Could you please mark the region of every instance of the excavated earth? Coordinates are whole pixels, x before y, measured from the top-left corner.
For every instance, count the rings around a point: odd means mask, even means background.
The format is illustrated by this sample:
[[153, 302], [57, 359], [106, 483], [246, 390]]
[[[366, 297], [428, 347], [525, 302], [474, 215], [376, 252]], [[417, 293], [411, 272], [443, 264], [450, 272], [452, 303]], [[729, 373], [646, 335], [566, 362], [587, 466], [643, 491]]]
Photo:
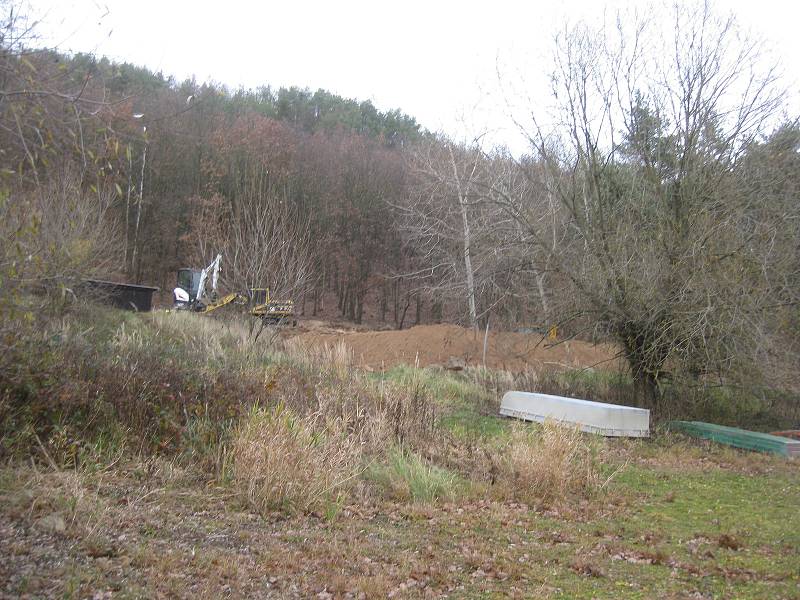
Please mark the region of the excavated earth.
[[[483, 366], [484, 333], [450, 324], [420, 325], [403, 330], [369, 331], [346, 329], [322, 321], [301, 321], [299, 326], [286, 333], [286, 341], [288, 345], [313, 351], [325, 348], [333, 349], [342, 344], [351, 352], [355, 364], [370, 369], [384, 369], [403, 364], [425, 366]], [[618, 370], [621, 364], [617, 357], [618, 349], [610, 344], [597, 344], [576, 340], [553, 340], [536, 333], [496, 332], [490, 331], [487, 338], [485, 363], [488, 368], [517, 372], [528, 370], [588, 368]]]

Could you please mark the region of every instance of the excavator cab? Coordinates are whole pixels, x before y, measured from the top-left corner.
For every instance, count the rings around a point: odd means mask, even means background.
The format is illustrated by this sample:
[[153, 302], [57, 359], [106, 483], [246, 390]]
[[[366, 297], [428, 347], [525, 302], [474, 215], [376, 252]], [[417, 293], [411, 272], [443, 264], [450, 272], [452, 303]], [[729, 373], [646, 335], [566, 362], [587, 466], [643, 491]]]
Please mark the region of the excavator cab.
[[183, 268], [177, 271], [177, 286], [173, 293], [175, 307], [179, 309], [190, 309], [196, 311], [205, 311], [217, 303], [217, 285], [222, 255], [218, 254], [209, 266], [204, 269]]
[[199, 269], [184, 268], [177, 271], [177, 287], [182, 289], [188, 293], [190, 302], [194, 302], [197, 298], [202, 271]]

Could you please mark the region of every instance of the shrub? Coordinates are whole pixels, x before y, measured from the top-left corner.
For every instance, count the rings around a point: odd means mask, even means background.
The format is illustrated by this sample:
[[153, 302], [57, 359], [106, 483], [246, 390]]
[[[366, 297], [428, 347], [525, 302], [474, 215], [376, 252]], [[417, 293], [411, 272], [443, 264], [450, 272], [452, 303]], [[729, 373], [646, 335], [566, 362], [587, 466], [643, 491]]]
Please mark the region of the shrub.
[[633, 381], [627, 373], [597, 369], [559, 370], [552, 369], [539, 372], [530, 370], [517, 374], [513, 379], [511, 387], [504, 390], [512, 389], [550, 394], [630, 406], [637, 406], [641, 404], [640, 393]]
[[[88, 441], [117, 426], [130, 433], [132, 449], [157, 453], [183, 451], [196, 463], [220, 471], [221, 445], [233, 420], [245, 413], [248, 406], [265, 401], [272, 394], [267, 385], [270, 366], [250, 364], [247, 349], [240, 350], [232, 328], [192, 314], [134, 314], [90, 305], [74, 311], [59, 322], [46, 321], [39, 331], [29, 327], [5, 353], [0, 353], [0, 456], [39, 453], [36, 435], [46, 445], [50, 436], [68, 431], [71, 439]], [[218, 351], [215, 358], [205, 354], [217, 342], [201, 341], [204, 336], [215, 337], [232, 347], [231, 351]]]
[[272, 510], [305, 512], [321, 509], [346, 494], [360, 470], [361, 449], [355, 437], [348, 435], [340, 420], [327, 420], [319, 413], [298, 418], [290, 409], [280, 406], [272, 410], [253, 408], [234, 434], [232, 448], [233, 483], [238, 487], [250, 506], [263, 514]]
[[509, 389], [531, 391], [630, 406], [645, 406], [650, 408], [652, 422], [659, 422], [675, 419], [698, 420], [767, 431], [792, 427], [800, 416], [800, 405], [797, 392], [776, 387], [767, 387], [750, 382], [739, 385], [733, 380], [722, 382], [695, 379], [677, 373], [660, 384], [658, 396], [653, 404], [645, 399], [628, 373], [604, 370], [581, 369], [564, 371], [552, 370], [540, 372], [529, 371], [516, 375], [513, 380], [484, 377], [482, 383], [499, 395]]

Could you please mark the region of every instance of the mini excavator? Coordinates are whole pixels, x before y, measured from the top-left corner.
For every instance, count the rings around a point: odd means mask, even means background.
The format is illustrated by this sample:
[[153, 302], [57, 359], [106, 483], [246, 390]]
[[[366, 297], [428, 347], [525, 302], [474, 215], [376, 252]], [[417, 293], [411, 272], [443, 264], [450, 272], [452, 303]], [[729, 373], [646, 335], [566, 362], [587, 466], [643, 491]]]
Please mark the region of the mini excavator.
[[249, 305], [249, 315], [261, 318], [264, 325], [296, 325], [294, 314], [294, 305], [292, 300], [278, 301], [271, 300], [269, 288], [250, 288], [246, 294], [235, 292], [219, 297], [217, 287], [222, 257], [220, 253], [205, 269], [182, 268], [177, 271], [177, 286], [173, 291], [173, 307], [178, 310], [188, 310], [201, 313], [209, 313], [230, 304]]

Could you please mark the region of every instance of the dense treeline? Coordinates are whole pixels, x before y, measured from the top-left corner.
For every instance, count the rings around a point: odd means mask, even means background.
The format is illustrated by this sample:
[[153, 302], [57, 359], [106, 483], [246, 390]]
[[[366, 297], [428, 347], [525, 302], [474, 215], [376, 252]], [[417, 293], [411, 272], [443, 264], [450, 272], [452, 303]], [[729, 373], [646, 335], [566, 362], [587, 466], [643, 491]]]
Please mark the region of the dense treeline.
[[0, 143], [3, 172], [2, 276], [9, 294], [35, 287], [66, 303], [72, 282], [89, 274], [171, 287], [178, 267], [205, 265], [218, 251], [224, 254], [223, 286], [233, 290], [269, 285], [277, 295], [293, 296], [304, 314], [386, 322], [398, 327], [429, 320], [453, 320], [476, 328], [487, 326], [557, 328], [561, 334], [616, 340], [646, 398], [664, 398], [664, 386], [675, 383], [748, 386], [777, 381], [781, 389], [795, 389], [800, 279], [800, 126], [785, 115], [785, 99], [774, 71], [764, 66], [757, 45], [740, 36], [735, 23], [702, 7], [677, 7], [665, 16], [676, 24], [670, 40], [651, 21], [621, 20], [613, 32], [581, 24], [566, 30], [556, 41], [550, 115], [532, 106], [530, 118], [516, 120], [531, 145], [523, 156], [426, 132], [410, 116], [325, 92], [294, 88], [241, 90], [191, 81], [178, 82], [143, 68], [86, 55], [67, 56], [37, 47], [23, 18], [7, 11], [0, 41]]
[[[396, 111], [380, 112], [369, 102], [357, 102], [319, 90], [315, 92], [293, 88], [230, 91], [222, 86], [173, 81], [147, 69], [86, 55], [64, 56], [52, 51], [29, 51], [21, 47], [7, 50], [8, 89], [41, 87], [41, 95], [4, 96], [7, 120], [24, 111], [32, 120], [17, 128], [14, 121], [7, 122], [7, 180], [23, 190], [68, 164], [78, 166], [80, 186], [108, 195], [109, 211], [119, 229], [119, 269], [106, 275], [171, 288], [176, 268], [205, 265], [223, 246], [230, 249], [228, 223], [242, 202], [255, 202], [263, 209], [283, 201], [290, 217], [314, 244], [294, 240], [309, 254], [310, 267], [290, 277], [262, 243], [247, 248], [249, 267], [236, 270], [260, 274], [260, 278], [225, 281], [230, 287], [269, 286], [279, 294], [295, 296], [307, 313], [341, 316], [361, 323], [366, 302], [372, 302], [372, 318], [399, 326], [423, 320], [448, 318], [472, 322], [489, 314], [476, 315], [463, 288], [465, 275], [458, 236], [443, 245], [436, 264], [415, 246], [416, 237], [407, 231], [404, 207], [425, 170], [415, 162], [421, 143], [443, 148], [449, 143], [422, 130], [413, 118]], [[497, 291], [516, 265], [499, 265], [475, 257], [482, 304], [504, 316], [513, 305], [509, 324], [541, 321], [522, 314], [528, 296]], [[483, 161], [490, 160], [476, 149], [461, 148]]]

